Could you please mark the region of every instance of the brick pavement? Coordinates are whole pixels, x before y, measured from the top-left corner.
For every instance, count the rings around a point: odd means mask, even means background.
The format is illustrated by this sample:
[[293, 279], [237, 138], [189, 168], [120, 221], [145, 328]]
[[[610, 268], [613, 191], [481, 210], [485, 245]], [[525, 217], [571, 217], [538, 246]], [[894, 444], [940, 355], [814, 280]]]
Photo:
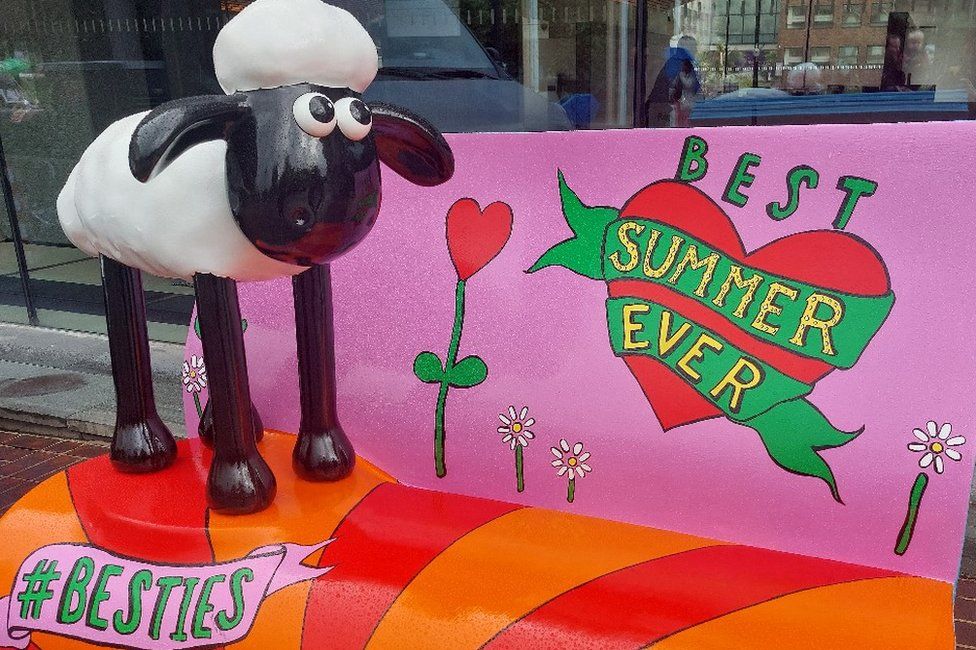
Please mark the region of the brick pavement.
[[50, 476], [78, 462], [105, 453], [109, 447], [106, 443], [90, 441], [68, 440], [51, 437], [0, 432], [0, 515], [4, 512], [18, 499], [33, 487]]
[[[83, 460], [105, 453], [109, 446], [105, 443], [89, 441], [66, 440], [50, 437], [0, 432], [0, 515], [8, 509], [13, 503], [34, 486], [55, 473]], [[956, 616], [957, 650], [976, 650], [976, 577], [962, 576], [959, 582], [955, 607]]]

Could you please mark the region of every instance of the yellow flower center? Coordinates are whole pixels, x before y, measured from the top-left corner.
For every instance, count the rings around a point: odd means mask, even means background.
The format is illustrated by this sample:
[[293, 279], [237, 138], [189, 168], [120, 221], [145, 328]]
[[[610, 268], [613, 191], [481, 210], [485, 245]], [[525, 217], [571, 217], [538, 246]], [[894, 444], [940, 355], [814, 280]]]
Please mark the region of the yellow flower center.
[[931, 450], [936, 453], [940, 453], [944, 450], [944, 446], [939, 442], [934, 442], [931, 446]]
[[575, 467], [578, 463], [578, 461], [576, 457], [570, 457], [567, 462], [568, 466]]
[[191, 370], [189, 374], [190, 379], [191, 378], [195, 378], [196, 376], [196, 372]]
[[519, 433], [523, 430], [523, 426], [520, 422], [515, 422], [512, 426], [512, 431], [515, 433]]

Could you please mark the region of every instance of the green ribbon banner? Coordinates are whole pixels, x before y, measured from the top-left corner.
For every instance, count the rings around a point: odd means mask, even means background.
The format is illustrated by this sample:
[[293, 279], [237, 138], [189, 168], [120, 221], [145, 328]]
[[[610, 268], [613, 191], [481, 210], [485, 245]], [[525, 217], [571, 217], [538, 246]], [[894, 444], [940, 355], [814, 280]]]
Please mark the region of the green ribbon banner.
[[[667, 224], [646, 218], [621, 219], [615, 208], [585, 206], [559, 175], [564, 216], [575, 236], [549, 249], [527, 272], [558, 265], [589, 278], [606, 281], [633, 280], [655, 284], [705, 305], [741, 331], [785, 350], [841, 368], [852, 368], [891, 311], [895, 295], [867, 296], [839, 292], [756, 269]], [[847, 444], [861, 433], [837, 430], [806, 398], [814, 386], [797, 380], [730, 343], [727, 339], [667, 306], [643, 298], [620, 297], [607, 300], [607, 319], [612, 349], [616, 356], [641, 355], [650, 357], [665, 365], [732, 421], [756, 430], [772, 460], [787, 471], [824, 480], [837, 502], [840, 498], [833, 472], [818, 452]]]
[[607, 226], [602, 244], [603, 275], [606, 280], [629, 279], [642, 280], [665, 286], [686, 297], [698, 300], [747, 333], [783, 348], [843, 368], [851, 368], [891, 310], [894, 299], [893, 292], [882, 296], [858, 296], [825, 289], [751, 268], [711, 248], [701, 241], [670, 226], [647, 219], [624, 219], [612, 222]]

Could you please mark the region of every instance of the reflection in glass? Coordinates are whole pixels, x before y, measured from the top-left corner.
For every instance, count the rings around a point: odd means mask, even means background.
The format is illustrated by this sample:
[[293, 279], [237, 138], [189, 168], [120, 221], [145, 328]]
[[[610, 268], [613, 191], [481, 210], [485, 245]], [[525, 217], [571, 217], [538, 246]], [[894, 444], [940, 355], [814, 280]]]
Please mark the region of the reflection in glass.
[[[687, 125], [699, 125], [943, 120], [976, 118], [974, 38], [976, 34], [976, 5], [959, 0], [941, 3], [918, 0], [785, 0], [777, 3], [730, 0], [691, 0], [680, 13], [675, 7], [653, 5], [649, 22], [648, 85], [667, 73], [679, 42], [695, 43], [694, 70], [701, 84]], [[651, 92], [648, 97], [648, 126], [683, 126], [686, 120], [676, 119], [684, 109], [672, 97]]]

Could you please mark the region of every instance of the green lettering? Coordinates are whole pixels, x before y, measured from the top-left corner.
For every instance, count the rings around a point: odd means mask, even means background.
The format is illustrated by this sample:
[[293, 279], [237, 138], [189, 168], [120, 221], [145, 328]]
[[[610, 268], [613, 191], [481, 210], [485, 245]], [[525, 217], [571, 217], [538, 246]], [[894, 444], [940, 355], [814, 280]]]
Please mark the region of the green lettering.
[[170, 634], [170, 638], [175, 641], [181, 642], [187, 639], [185, 628], [186, 618], [193, 592], [200, 578], [190, 577], [185, 579], [184, 586], [184, 594], [182, 598], [174, 631]]
[[776, 202], [769, 203], [766, 207], [767, 216], [775, 220], [783, 220], [793, 215], [799, 207], [800, 187], [805, 184], [810, 189], [816, 189], [819, 183], [819, 172], [808, 166], [802, 165], [793, 168], [787, 175], [787, 185], [789, 190], [788, 201], [785, 206]]
[[703, 138], [692, 135], [685, 139], [677, 176], [677, 180], [691, 182], [699, 180], [706, 175], [708, 167], [706, 156], [708, 149], [707, 143]]
[[755, 180], [755, 176], [749, 172], [749, 168], [757, 166], [761, 163], [761, 158], [758, 154], [746, 153], [740, 157], [723, 195], [723, 200], [738, 207], [744, 207], [748, 201], [748, 196], [741, 193], [740, 189], [750, 187]]
[[207, 639], [211, 637], [211, 629], [203, 626], [203, 620], [206, 614], [215, 608], [209, 601], [213, 585], [225, 580], [226, 576], [222, 574], [218, 574], [207, 578], [204, 582], [195, 610], [191, 634], [196, 639]]
[[223, 631], [231, 630], [239, 624], [243, 618], [245, 611], [245, 605], [243, 595], [242, 582], [253, 582], [254, 576], [252, 569], [245, 567], [233, 572], [230, 579], [230, 590], [234, 607], [232, 616], [228, 616], [226, 610], [219, 611], [215, 617], [215, 622], [218, 628]]
[[155, 603], [150, 628], [150, 637], [154, 640], [160, 639], [160, 629], [164, 613], [173, 588], [182, 584], [183, 580], [181, 577], [173, 576], [167, 576], [157, 579], [156, 584], [160, 589]]
[[106, 564], [100, 571], [88, 605], [87, 616], [87, 625], [98, 630], [106, 630], [108, 627], [108, 620], [100, 617], [98, 611], [101, 603], [108, 599], [110, 595], [106, 588], [108, 582], [110, 578], [123, 574], [123, 568], [115, 564]]
[[846, 196], [832, 225], [836, 229], [844, 230], [848, 223], [858, 202], [861, 197], [871, 197], [876, 191], [879, 184], [870, 180], [853, 176], [843, 176], [838, 180], [837, 189], [844, 192]]
[[75, 563], [70, 572], [61, 596], [57, 618], [58, 622], [62, 624], [72, 624], [78, 622], [83, 617], [87, 600], [87, 587], [94, 574], [94, 561], [89, 557], [81, 557]]
[[153, 584], [153, 575], [149, 570], [143, 569], [136, 572], [132, 577], [129, 584], [129, 618], [124, 620], [124, 610], [117, 610], [113, 617], [114, 630], [118, 633], [124, 635], [132, 634], [140, 626], [141, 618], [142, 592], [150, 589]]

